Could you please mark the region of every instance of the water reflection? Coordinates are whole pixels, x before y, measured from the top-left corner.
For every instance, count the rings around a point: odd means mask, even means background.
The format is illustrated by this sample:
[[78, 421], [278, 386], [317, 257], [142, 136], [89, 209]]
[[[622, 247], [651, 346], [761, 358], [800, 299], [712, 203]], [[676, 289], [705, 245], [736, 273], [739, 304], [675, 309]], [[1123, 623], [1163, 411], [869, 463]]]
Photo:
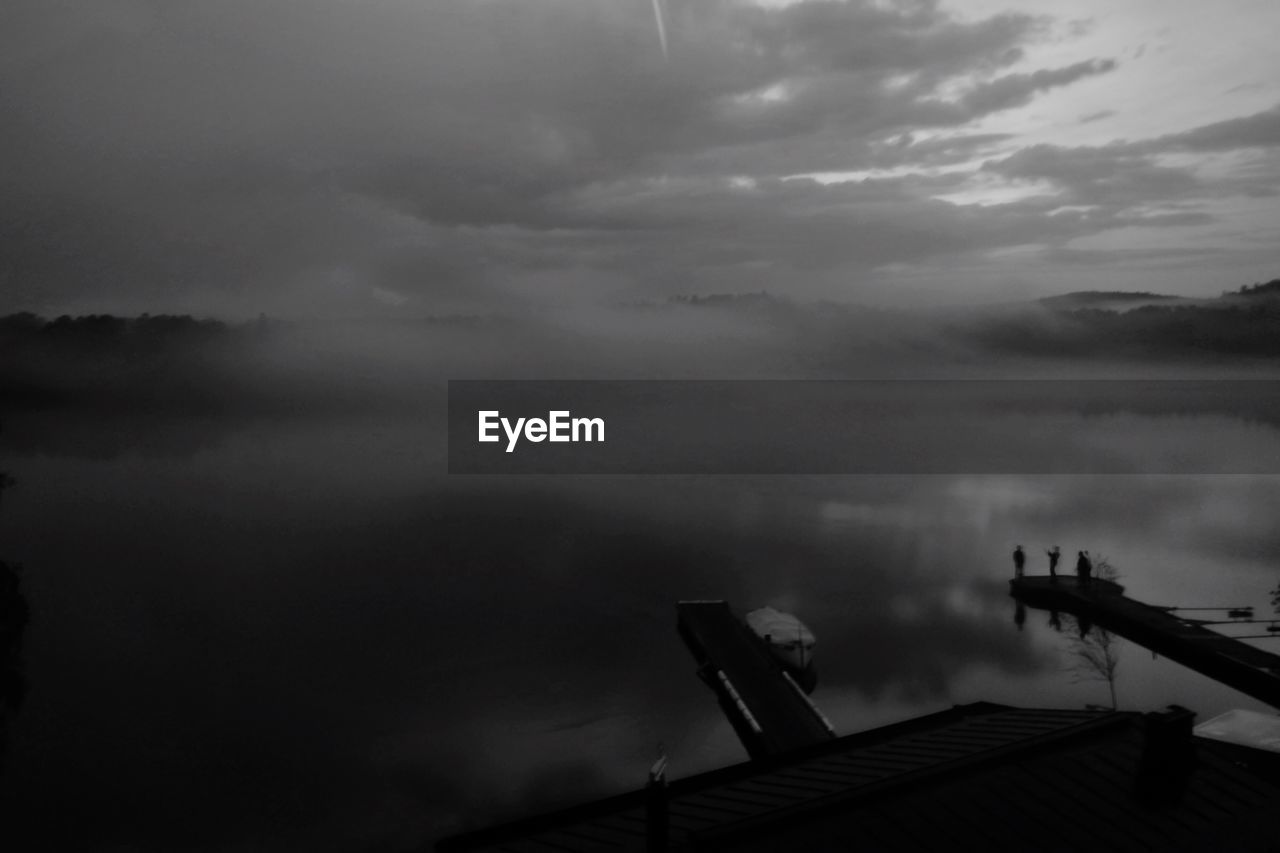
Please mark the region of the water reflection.
[[[976, 699], [1075, 708], [1098, 697], [1063, 674], [1066, 637], [1038, 618], [1010, 625], [1007, 583], [1011, 546], [1104, 552], [1122, 569], [1132, 594], [1155, 603], [1260, 599], [1273, 585], [1278, 479], [1235, 477], [880, 477], [447, 480], [419, 422], [337, 422], [198, 425], [167, 454], [139, 453], [124, 446], [78, 454], [27, 443], [10, 461], [24, 488], [0, 518], [5, 554], [29, 566], [25, 584], [39, 611], [24, 648], [32, 689], [14, 732], [0, 800], [13, 831], [40, 830], [52, 848], [124, 842], [151, 850], [225, 844], [331, 849], [402, 848], [465, 825], [639, 786], [660, 742], [678, 776], [745, 757], [676, 635], [673, 603], [680, 598], [727, 598], [741, 609], [767, 604], [798, 614], [817, 633], [822, 680], [813, 698], [845, 732]], [[1252, 702], [1165, 662], [1125, 659], [1124, 705], [1141, 709], [1179, 701], [1205, 714]]]

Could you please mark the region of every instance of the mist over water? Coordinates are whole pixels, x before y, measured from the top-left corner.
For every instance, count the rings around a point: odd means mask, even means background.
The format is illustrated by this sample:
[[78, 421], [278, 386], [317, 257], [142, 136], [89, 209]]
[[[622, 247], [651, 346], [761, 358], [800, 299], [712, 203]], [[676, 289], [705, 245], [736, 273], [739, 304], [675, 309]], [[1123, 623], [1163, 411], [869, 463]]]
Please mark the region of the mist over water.
[[[1134, 598], [1168, 606], [1250, 605], [1269, 617], [1280, 549], [1280, 102], [1279, 4], [953, 0], [218, 0], [5, 0], [0, 15], [0, 303], [0, 853], [421, 851], [441, 836], [641, 787], [659, 753], [679, 778], [747, 759], [676, 629], [676, 601], [726, 598], [740, 614], [768, 604], [799, 616], [817, 636], [815, 703], [846, 734], [976, 700], [1057, 709], [1109, 702], [1139, 712], [1178, 702], [1205, 717], [1258, 703], [1123, 641], [1117, 683], [1089, 678], [1065, 620], [1015, 608], [1008, 586], [1016, 544], [1041, 574], [1049, 546], [1106, 558]], [[558, 440], [517, 475], [496, 443], [451, 443], [483, 407], [456, 403], [465, 380], [518, 380], [531, 417], [610, 418], [611, 459]], [[617, 409], [572, 397], [549, 406], [527, 379], [558, 389], [579, 380], [618, 380]], [[963, 822], [1025, 831], [1027, 820], [950, 802]], [[1138, 765], [1142, 800], [1165, 782], [1160, 748]], [[1135, 841], [1125, 818], [1078, 834]]]
[[[4, 466], [17, 481], [0, 510], [5, 558], [22, 563], [32, 617], [23, 652], [30, 694], [13, 724], [2, 789], [6, 824], [66, 850], [125, 844], [145, 849], [404, 849], [455, 830], [635, 788], [661, 747], [678, 777], [746, 759], [676, 634], [674, 603], [681, 598], [726, 598], [740, 611], [767, 604], [798, 613], [817, 635], [818, 704], [844, 734], [976, 699], [1053, 708], [1107, 702], [1106, 685], [1072, 672], [1068, 639], [1033, 610], [1019, 631], [1007, 590], [1013, 544], [1028, 547], [1031, 571], [1044, 572], [1047, 546], [1106, 555], [1133, 597], [1167, 605], [1265, 605], [1275, 574], [1280, 478], [1269, 476], [999, 476], [449, 478], [444, 472], [443, 378], [466, 376], [714, 376], [730, 362], [744, 375], [821, 376], [811, 361], [783, 363], [777, 326], [725, 319], [718, 337], [707, 323], [684, 330], [635, 323], [612, 351], [529, 325], [513, 335], [451, 328], [432, 336], [412, 328], [296, 328], [242, 363], [266, 405], [190, 410], [9, 409], [3, 423]], [[1173, 435], [1192, 436], [1201, 448], [1236, 448], [1245, 434], [1270, 453], [1278, 426], [1243, 412], [1129, 412], [1099, 452], [1141, 454]], [[1179, 701], [1205, 717], [1258, 703], [1124, 642], [1117, 688], [1121, 707], [1144, 710]], [[845, 356], [843, 375], [1070, 374], [1068, 363], [1003, 360], [978, 351], [973, 362], [909, 347], [903, 334], [864, 361]], [[1169, 375], [1164, 365], [1095, 365], [1074, 375]], [[1085, 410], [1048, 412], [1039, 428], [1079, 431]], [[818, 352], [793, 337], [792, 353]]]

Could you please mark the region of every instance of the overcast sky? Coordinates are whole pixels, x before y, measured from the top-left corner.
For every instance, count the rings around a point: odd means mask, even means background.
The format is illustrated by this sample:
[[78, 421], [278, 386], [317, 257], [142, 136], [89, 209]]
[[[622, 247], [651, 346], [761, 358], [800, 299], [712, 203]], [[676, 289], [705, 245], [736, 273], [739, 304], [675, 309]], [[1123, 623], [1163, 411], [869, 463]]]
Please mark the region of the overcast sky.
[[890, 304], [1000, 301], [1076, 289], [1118, 288], [1204, 294], [1280, 276], [1280, 4], [1272, 0], [976, 0], [883, 2], [616, 0], [9, 0], [0, 6], [0, 310], [314, 314], [404, 314], [665, 297], [671, 293], [753, 291]]

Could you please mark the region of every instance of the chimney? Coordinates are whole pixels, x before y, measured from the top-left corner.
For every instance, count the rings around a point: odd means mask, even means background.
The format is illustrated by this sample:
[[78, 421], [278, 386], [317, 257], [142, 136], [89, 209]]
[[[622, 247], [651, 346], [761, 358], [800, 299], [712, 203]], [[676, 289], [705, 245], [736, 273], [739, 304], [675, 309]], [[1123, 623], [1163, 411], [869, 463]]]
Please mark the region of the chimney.
[[1166, 711], [1146, 713], [1142, 719], [1143, 737], [1142, 750], [1139, 760], [1135, 792], [1139, 800], [1151, 805], [1172, 805], [1180, 800], [1196, 764], [1196, 749], [1192, 738], [1195, 712], [1177, 705], [1169, 705]]

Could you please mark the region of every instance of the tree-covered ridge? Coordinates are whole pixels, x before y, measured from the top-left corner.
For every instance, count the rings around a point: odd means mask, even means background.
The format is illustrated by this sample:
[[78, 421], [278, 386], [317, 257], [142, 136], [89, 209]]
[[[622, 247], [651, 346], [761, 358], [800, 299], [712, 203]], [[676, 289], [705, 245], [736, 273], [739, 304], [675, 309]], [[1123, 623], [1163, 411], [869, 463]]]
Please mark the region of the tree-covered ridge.
[[107, 314], [94, 314], [77, 316], [63, 315], [53, 319], [46, 319], [29, 311], [0, 317], [0, 336], [6, 337], [39, 334], [62, 337], [66, 339], [98, 340], [149, 339], [211, 339], [228, 334], [230, 327], [222, 321], [196, 318], [189, 315], [153, 315], [145, 314], [135, 317], [123, 317]]
[[1090, 290], [1088, 291], [1078, 291], [1044, 298], [1039, 301], [1043, 304], [1054, 306], [1086, 305], [1096, 303], [1116, 303], [1178, 300], [1179, 297], [1147, 291], [1106, 291]]
[[1204, 355], [1270, 357], [1280, 356], [1280, 303], [1251, 306], [1207, 306], [1201, 305], [1145, 306], [1121, 313], [1096, 308], [1040, 314], [1025, 312], [983, 321], [961, 332], [988, 347], [1034, 355], [1089, 358], [1093, 357], [1190, 356]]
[[[1181, 301], [1201, 301], [1183, 297], [1148, 291], [1085, 290], [1050, 296], [1038, 300], [1040, 304], [1057, 309], [1069, 310], [1114, 305], [1118, 307], [1130, 303], [1140, 304], [1156, 302], [1175, 303]], [[1237, 297], [1267, 297], [1280, 296], [1280, 278], [1268, 282], [1242, 286], [1235, 290], [1222, 291], [1220, 299], [1230, 301]]]
[[1233, 295], [1238, 296], [1255, 297], [1266, 296], [1280, 296], [1280, 279], [1274, 279], [1265, 283], [1258, 283], [1251, 286], [1242, 286], [1236, 291], [1224, 294], [1224, 296], [1229, 296]]
[[127, 317], [99, 314], [45, 318], [27, 312], [0, 317], [0, 406], [53, 405], [91, 400], [125, 404], [143, 399], [215, 400], [228, 372], [231, 343], [250, 334], [253, 324], [233, 327], [220, 321], [181, 315], [146, 315]]
[[[1280, 300], [1261, 298], [1280, 294], [1280, 279], [1227, 292], [1217, 299], [1189, 300], [1149, 293], [1092, 291], [1041, 300], [1036, 310], [1010, 310], [952, 330], [955, 334], [991, 349], [1034, 356], [1069, 358], [1271, 358], [1280, 356]], [[1139, 303], [1134, 307], [1121, 307], [1123, 302]]]

